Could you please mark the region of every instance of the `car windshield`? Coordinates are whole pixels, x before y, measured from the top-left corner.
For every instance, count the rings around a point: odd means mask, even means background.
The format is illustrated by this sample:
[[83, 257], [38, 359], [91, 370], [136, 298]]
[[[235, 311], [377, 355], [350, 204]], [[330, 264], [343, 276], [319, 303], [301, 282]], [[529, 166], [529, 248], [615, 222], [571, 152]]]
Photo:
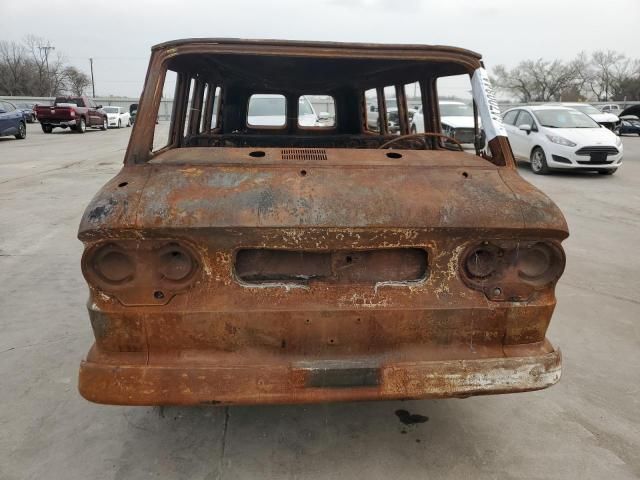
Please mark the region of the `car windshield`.
[[573, 108], [582, 112], [588, 115], [599, 114], [603, 113], [596, 108], [591, 105], [586, 104], [584, 105], [570, 105], [569, 108]]
[[55, 105], [64, 104], [71, 104], [75, 105], [79, 107], [85, 107], [84, 102], [82, 98], [78, 97], [57, 97], [55, 100]]
[[587, 115], [579, 111], [570, 109], [546, 109], [544, 110], [538, 110], [534, 112], [535, 116], [543, 127], [554, 128], [599, 128], [599, 125]]
[[103, 107], [103, 110], [107, 113], [118, 113], [118, 108], [116, 107]]
[[440, 103], [439, 105], [440, 113], [441, 117], [452, 116], [473, 116], [473, 110], [471, 106], [466, 104], [446, 104]]

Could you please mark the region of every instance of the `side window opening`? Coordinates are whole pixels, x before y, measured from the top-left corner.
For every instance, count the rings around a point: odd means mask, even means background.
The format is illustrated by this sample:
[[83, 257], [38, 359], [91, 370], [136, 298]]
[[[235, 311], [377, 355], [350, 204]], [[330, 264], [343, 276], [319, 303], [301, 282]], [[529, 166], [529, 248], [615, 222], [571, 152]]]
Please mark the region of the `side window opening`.
[[379, 98], [377, 89], [370, 89], [365, 91], [364, 95], [365, 109], [365, 127], [369, 132], [381, 132], [380, 125]]
[[531, 127], [535, 127], [535, 123], [532, 116], [526, 111], [521, 109], [516, 122], [516, 126], [519, 127], [526, 124], [530, 126]]
[[265, 128], [282, 128], [286, 126], [286, 98], [280, 94], [252, 94], [249, 100], [247, 114], [247, 125], [252, 128], [262, 129]]
[[392, 86], [389, 86], [384, 89], [385, 104], [387, 113], [387, 130], [388, 134], [397, 135], [401, 135], [400, 126], [399, 105], [396, 88]]
[[213, 92], [213, 101], [211, 117], [211, 129], [214, 130], [221, 128], [220, 121], [220, 114], [222, 101], [221, 100], [222, 90], [220, 86], [217, 86]]
[[207, 124], [207, 113], [209, 106], [209, 99], [211, 88], [210, 83], [206, 82], [203, 87], [201, 106], [198, 125], [198, 134], [209, 130], [210, 128]]
[[515, 123], [516, 117], [518, 113], [518, 110], [513, 110], [508, 112], [504, 115], [503, 120], [505, 124], [514, 125]]
[[179, 103], [176, 102], [178, 73], [172, 70], [167, 70], [165, 76], [163, 91], [154, 131], [152, 152], [155, 152], [163, 148], [172, 143], [170, 136], [170, 122], [172, 115], [176, 115], [176, 109]]
[[405, 99], [406, 97], [407, 105], [408, 129], [410, 134], [420, 133], [424, 132], [424, 121], [421, 121], [422, 110], [421, 90], [418, 82], [404, 85]]
[[189, 82], [189, 86], [187, 90], [187, 97], [188, 101], [186, 109], [186, 115], [184, 121], [184, 126], [182, 134], [183, 134], [183, 138], [188, 136], [190, 131], [190, 127], [194, 117], [194, 113], [192, 110], [194, 103], [194, 98], [193, 98], [196, 93], [195, 88], [196, 84], [196, 80], [192, 77]]
[[336, 110], [334, 97], [326, 95], [303, 95], [298, 98], [298, 126], [304, 128], [333, 128], [336, 124], [335, 114]]

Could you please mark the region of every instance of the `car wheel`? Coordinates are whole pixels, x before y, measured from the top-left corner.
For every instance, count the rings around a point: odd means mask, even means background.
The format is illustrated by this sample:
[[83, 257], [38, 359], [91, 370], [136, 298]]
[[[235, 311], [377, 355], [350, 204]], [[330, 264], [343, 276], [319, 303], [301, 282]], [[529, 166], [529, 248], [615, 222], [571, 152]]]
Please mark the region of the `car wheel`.
[[42, 131], [47, 134], [53, 133], [52, 132], [53, 128], [51, 125], [47, 124], [41, 124]]
[[108, 128], [108, 122], [107, 118], [104, 118], [103, 121], [101, 128], [101, 130], [106, 131]]
[[616, 169], [598, 170], [598, 173], [602, 175], [612, 175], [617, 171], [617, 167]]
[[543, 175], [549, 173], [549, 169], [546, 160], [546, 156], [544, 152], [541, 147], [537, 147], [532, 151], [530, 159], [532, 171], [536, 174]]
[[25, 139], [26, 137], [26, 127], [25, 123], [21, 122], [20, 121], [18, 132], [15, 136], [16, 139]]
[[84, 118], [82, 116], [79, 120], [79, 122], [76, 126], [76, 132], [79, 133], [85, 133], [86, 129], [86, 122]]
[[131, 119], [128, 119], [127, 125], [125, 126], [130, 127], [131, 127], [132, 123], [131, 125]]

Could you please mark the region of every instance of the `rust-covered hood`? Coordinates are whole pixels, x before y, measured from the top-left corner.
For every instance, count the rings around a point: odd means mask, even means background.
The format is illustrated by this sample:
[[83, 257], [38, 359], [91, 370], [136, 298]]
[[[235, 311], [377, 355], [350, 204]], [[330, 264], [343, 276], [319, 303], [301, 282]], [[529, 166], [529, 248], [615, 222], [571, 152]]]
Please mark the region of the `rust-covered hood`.
[[[282, 160], [281, 149], [263, 149], [264, 157], [250, 158], [251, 149], [181, 149], [167, 152], [146, 165], [126, 167], [98, 193], [86, 210], [80, 228], [80, 238], [91, 235], [91, 231], [127, 228], [146, 229], [232, 228], [253, 227], [289, 228], [302, 227], [363, 228], [372, 227], [495, 230], [520, 230], [524, 228], [547, 231], [547, 235], [563, 238], [567, 235], [567, 227], [561, 212], [547, 197], [525, 181], [514, 170], [498, 167], [473, 155], [455, 152], [401, 150], [327, 150], [326, 158], [294, 160]], [[386, 156], [390, 153], [403, 155], [400, 159]]]

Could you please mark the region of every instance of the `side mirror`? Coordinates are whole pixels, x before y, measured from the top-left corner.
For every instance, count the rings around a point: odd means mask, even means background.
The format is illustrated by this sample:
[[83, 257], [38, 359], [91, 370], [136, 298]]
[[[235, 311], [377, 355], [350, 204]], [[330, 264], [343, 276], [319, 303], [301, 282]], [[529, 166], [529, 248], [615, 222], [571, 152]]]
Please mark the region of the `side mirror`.
[[321, 120], [326, 120], [330, 119], [330, 114], [327, 112], [320, 112], [318, 115], [318, 119]]
[[102, 105], [98, 105], [97, 104], [96, 109], [100, 109], [104, 107]]
[[522, 124], [518, 126], [519, 129], [527, 132], [528, 135], [531, 132], [532, 128], [533, 127], [529, 124]]

